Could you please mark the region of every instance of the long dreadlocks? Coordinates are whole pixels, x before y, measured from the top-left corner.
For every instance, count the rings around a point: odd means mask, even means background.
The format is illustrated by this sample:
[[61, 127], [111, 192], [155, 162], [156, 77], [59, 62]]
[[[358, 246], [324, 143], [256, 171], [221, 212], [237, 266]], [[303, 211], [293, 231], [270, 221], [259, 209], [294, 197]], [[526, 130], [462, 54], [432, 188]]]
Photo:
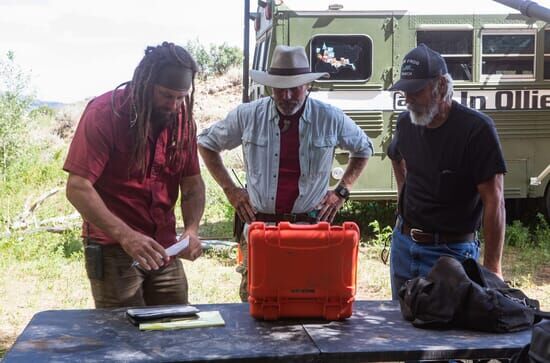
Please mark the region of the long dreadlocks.
[[193, 117], [193, 110], [195, 87], [195, 76], [199, 69], [197, 64], [190, 54], [183, 48], [172, 43], [164, 42], [160, 45], [155, 47], [149, 46], [145, 49], [145, 55], [135, 70], [132, 80], [129, 84], [130, 88], [129, 100], [132, 106], [132, 115], [131, 124], [133, 141], [132, 150], [132, 159], [141, 172], [142, 176], [146, 176], [147, 168], [147, 142], [151, 129], [150, 125], [153, 108], [153, 88], [161, 70], [168, 66], [173, 66], [190, 70], [192, 74], [191, 93], [185, 97], [181, 110], [186, 112], [187, 117], [183, 117], [180, 123], [177, 114], [169, 125], [172, 131], [170, 137], [168, 153], [168, 163], [173, 165], [179, 162], [184, 148], [189, 145], [196, 132], [196, 127]]

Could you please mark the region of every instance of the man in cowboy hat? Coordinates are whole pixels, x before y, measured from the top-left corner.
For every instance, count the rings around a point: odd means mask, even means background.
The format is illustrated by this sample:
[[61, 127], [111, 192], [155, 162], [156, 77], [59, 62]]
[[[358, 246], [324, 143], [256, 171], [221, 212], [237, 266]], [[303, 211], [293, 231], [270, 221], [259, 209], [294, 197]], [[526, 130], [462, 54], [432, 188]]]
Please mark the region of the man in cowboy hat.
[[[198, 137], [199, 151], [208, 169], [223, 190], [241, 220], [248, 224], [254, 221], [277, 223], [284, 220], [299, 223], [315, 223], [319, 221], [331, 221], [347, 199], [349, 191], [364, 168], [373, 150], [372, 143], [363, 131], [339, 109], [315, 99], [309, 98], [309, 84], [322, 77], [327, 77], [328, 73], [311, 73], [304, 47], [276, 46], [268, 72], [251, 70], [251, 77], [255, 81], [271, 88], [271, 96], [238, 106], [228, 114], [226, 118], [205, 129]], [[220, 154], [222, 150], [232, 149], [242, 144], [248, 187], [242, 188], [235, 184], [223, 163]], [[350, 152], [350, 161], [338, 186], [333, 190], [327, 190], [334, 152], [337, 146]], [[246, 240], [240, 239], [243, 256], [243, 265], [237, 270], [243, 274], [240, 294], [243, 301], [247, 301], [247, 256]]]

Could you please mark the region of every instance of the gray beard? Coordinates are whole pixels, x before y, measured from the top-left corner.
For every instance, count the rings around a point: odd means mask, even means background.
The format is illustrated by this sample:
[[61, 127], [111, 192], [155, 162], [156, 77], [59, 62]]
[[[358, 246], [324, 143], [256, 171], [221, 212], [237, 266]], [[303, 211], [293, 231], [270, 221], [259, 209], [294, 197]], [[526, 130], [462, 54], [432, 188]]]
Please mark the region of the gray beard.
[[434, 102], [429, 107], [425, 112], [418, 112], [411, 109], [409, 105], [406, 106], [409, 111], [410, 117], [412, 123], [419, 126], [426, 126], [430, 124], [433, 120], [433, 119], [437, 114], [439, 110], [438, 104]]
[[289, 116], [293, 115], [297, 112], [299, 111], [303, 104], [304, 103], [294, 106], [292, 109], [288, 110], [281, 110], [278, 106], [277, 108], [280, 113], [285, 116]]

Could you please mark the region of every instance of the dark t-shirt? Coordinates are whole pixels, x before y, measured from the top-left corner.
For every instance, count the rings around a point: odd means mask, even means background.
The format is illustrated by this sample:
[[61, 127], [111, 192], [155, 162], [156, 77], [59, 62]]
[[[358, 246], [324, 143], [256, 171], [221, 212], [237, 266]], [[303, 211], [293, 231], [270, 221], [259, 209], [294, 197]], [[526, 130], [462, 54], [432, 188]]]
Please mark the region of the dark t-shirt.
[[476, 186], [497, 174], [506, 172], [506, 167], [499, 141], [493, 121], [487, 116], [453, 101], [452, 107], [446, 122], [438, 128], [433, 129], [412, 124], [408, 112], [404, 112], [399, 116], [396, 130], [388, 150], [388, 156], [394, 161], [405, 160], [407, 172], [399, 203], [400, 212], [405, 221], [413, 227], [432, 232], [468, 233], [479, 229], [481, 223], [482, 203]]

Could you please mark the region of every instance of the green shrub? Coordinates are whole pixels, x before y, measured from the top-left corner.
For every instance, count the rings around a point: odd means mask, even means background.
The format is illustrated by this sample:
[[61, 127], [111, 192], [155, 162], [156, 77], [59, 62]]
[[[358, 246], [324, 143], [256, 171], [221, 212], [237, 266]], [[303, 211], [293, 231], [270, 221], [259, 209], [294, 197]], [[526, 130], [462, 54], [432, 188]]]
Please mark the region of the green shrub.
[[369, 240], [370, 244], [377, 246], [388, 246], [390, 243], [393, 231], [392, 227], [387, 225], [384, 227], [382, 229], [378, 220], [374, 220], [373, 222], [369, 223], [369, 227], [371, 227], [375, 236]]
[[[205, 193], [206, 201], [205, 210], [201, 222], [199, 231], [200, 237], [213, 239], [220, 238], [231, 238], [233, 226], [233, 209], [222, 190], [207, 170], [203, 167], [201, 174], [205, 184], [206, 189]], [[181, 215], [180, 202], [178, 199], [176, 211], [176, 216], [177, 226], [181, 225], [182, 218]]]
[[537, 213], [537, 219], [538, 223], [534, 226], [533, 231], [533, 241], [535, 246], [538, 246], [548, 253], [550, 253], [550, 226], [547, 220], [543, 214]]
[[200, 78], [205, 79], [214, 74], [219, 75], [226, 73], [232, 66], [237, 66], [241, 64], [243, 57], [241, 48], [236, 47], [232, 47], [224, 43], [220, 45], [211, 44], [208, 51], [198, 40], [188, 41], [185, 47], [195, 59], [199, 66], [201, 71]]
[[370, 224], [375, 221], [378, 225], [380, 230], [383, 231], [388, 227], [391, 229], [395, 222], [396, 203], [392, 201], [347, 201], [336, 217], [334, 221], [335, 224], [340, 224], [346, 221], [353, 221], [359, 226], [363, 239], [369, 239], [373, 237], [374, 231], [373, 225]]
[[24, 155], [29, 145], [29, 121], [26, 116], [29, 107], [33, 99], [25, 95], [28, 93], [29, 78], [20, 68], [15, 62], [15, 58], [14, 53], [10, 51], [6, 55], [6, 59], [0, 58], [0, 176], [4, 179], [9, 166], [22, 155]]
[[232, 66], [241, 65], [243, 57], [242, 54], [242, 50], [236, 47], [231, 47], [224, 43], [221, 45], [211, 45], [210, 48], [211, 65], [210, 66], [212, 70], [215, 74], [220, 75], [226, 73]]
[[82, 241], [80, 228], [76, 228], [74, 229], [68, 230], [60, 234], [59, 243], [56, 247], [58, 252], [66, 258], [79, 259], [83, 253], [83, 245]]
[[[10, 165], [5, 174], [3, 179], [0, 179], [0, 229], [5, 231], [9, 229], [14, 220], [25, 208], [25, 204], [34, 201], [42, 194], [55, 188], [62, 188], [67, 175], [62, 169], [64, 150], [36, 146], [28, 149], [26, 154], [22, 155]], [[72, 213], [72, 209], [64, 196], [64, 192], [60, 191], [55, 196], [44, 201], [34, 212], [34, 216], [39, 220], [50, 217], [58, 217]]]
[[525, 247], [531, 244], [529, 228], [524, 226], [520, 220], [516, 220], [512, 222], [512, 224], [507, 226], [505, 238], [506, 245], [514, 246], [519, 247]]
[[63, 244], [58, 234], [53, 234], [46, 232], [43, 233], [28, 234], [20, 233], [14, 233], [8, 238], [1, 240], [0, 245], [0, 253], [18, 261], [49, 259], [63, 257], [61, 245]]
[[200, 44], [197, 38], [196, 40], [192, 40], [187, 42], [185, 48], [193, 57], [199, 66], [201, 74], [206, 75], [209, 71], [209, 66], [211, 62], [209, 53], [201, 43]]
[[515, 220], [512, 224], [507, 226], [505, 239], [507, 245], [518, 247], [524, 250], [532, 249], [536, 247], [540, 249], [542, 252], [550, 254], [550, 226], [544, 216], [540, 213], [536, 215], [536, 219], [529, 224], [531, 225], [525, 226], [520, 220]]

